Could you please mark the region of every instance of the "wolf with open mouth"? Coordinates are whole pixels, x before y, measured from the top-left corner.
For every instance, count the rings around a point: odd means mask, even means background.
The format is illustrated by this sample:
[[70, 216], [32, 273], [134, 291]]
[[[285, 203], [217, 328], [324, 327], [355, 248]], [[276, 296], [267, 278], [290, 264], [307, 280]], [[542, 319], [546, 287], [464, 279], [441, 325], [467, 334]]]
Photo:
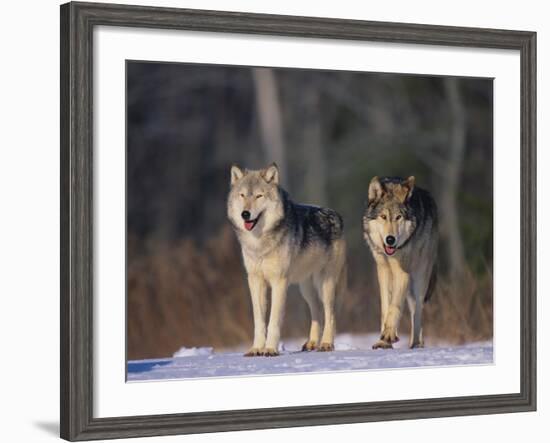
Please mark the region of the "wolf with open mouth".
[[[279, 171], [276, 164], [261, 170], [244, 170], [235, 165], [231, 169], [231, 186], [227, 203], [227, 214], [240, 243], [252, 301], [254, 321], [254, 342], [246, 356], [277, 356], [288, 285], [299, 284], [300, 290], [310, 309], [311, 323], [309, 338], [303, 347], [304, 351], [330, 351], [334, 349], [335, 320], [334, 304], [336, 295], [346, 289], [345, 241], [343, 235], [343, 219], [338, 213], [330, 209], [294, 203], [286, 192], [279, 184]], [[267, 291], [271, 290], [271, 310], [267, 324]]]
[[422, 321], [423, 303], [429, 299], [434, 289], [436, 274], [435, 269], [438, 237], [437, 226], [437, 210], [435, 202], [429, 192], [415, 186], [415, 177], [405, 179], [394, 177], [373, 178], [370, 183], [368, 193], [368, 205], [363, 217], [363, 227], [364, 237], [373, 255], [377, 268], [381, 301], [381, 337], [372, 348], [392, 348], [392, 343], [398, 341], [397, 330], [405, 298], [407, 300], [411, 316], [411, 331], [409, 344], [411, 348], [423, 346]]

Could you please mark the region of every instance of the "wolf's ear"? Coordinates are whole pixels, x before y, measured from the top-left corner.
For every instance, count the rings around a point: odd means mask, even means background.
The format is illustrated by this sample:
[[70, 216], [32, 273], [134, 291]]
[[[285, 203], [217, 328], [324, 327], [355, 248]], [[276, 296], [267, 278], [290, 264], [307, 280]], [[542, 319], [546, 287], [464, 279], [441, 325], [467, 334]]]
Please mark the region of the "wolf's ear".
[[410, 199], [413, 193], [413, 192], [415, 185], [415, 178], [414, 176], [410, 176], [403, 182], [402, 186], [404, 190], [404, 195], [403, 200], [406, 201]]
[[233, 185], [234, 184], [244, 176], [244, 173], [238, 166], [234, 165], [231, 168], [231, 185]]
[[266, 181], [266, 182], [271, 183], [278, 185], [279, 183], [279, 173], [278, 166], [274, 163], [273, 162], [270, 166], [263, 170], [261, 174], [262, 176]]
[[370, 203], [377, 200], [382, 196], [383, 192], [383, 190], [382, 185], [378, 176], [374, 176], [376, 177], [373, 177], [369, 185], [368, 194], [368, 199], [369, 203]]

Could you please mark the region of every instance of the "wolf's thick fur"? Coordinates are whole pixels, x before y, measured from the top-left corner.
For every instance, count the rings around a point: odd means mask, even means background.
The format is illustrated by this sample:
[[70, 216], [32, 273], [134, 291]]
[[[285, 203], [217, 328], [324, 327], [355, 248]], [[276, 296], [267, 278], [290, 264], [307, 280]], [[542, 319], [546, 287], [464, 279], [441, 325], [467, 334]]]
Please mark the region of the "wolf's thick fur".
[[428, 300], [434, 287], [436, 274], [434, 269], [437, 253], [437, 210], [435, 202], [428, 192], [415, 186], [414, 176], [407, 179], [382, 177], [374, 177], [370, 182], [368, 194], [368, 205], [363, 218], [364, 237], [371, 250], [376, 263], [381, 297], [381, 336], [379, 341], [374, 344], [373, 348], [391, 348], [393, 342], [398, 341], [397, 329], [401, 316], [404, 300], [407, 299], [411, 317], [410, 347], [423, 347], [422, 320], [423, 303]]
[[[254, 339], [252, 347], [245, 355], [250, 356], [262, 355], [271, 356], [277, 354], [288, 286], [296, 282], [311, 311], [311, 326], [308, 341], [303, 345], [303, 350], [329, 351], [334, 349], [335, 318], [334, 309], [336, 293], [345, 286], [345, 242], [343, 236], [343, 221], [339, 214], [330, 209], [294, 203], [279, 185], [279, 170], [274, 164], [262, 170], [243, 170], [236, 166], [231, 167], [231, 188], [228, 199], [227, 214], [240, 242], [252, 300], [254, 320]], [[268, 326], [266, 328], [267, 292], [271, 288], [271, 309]]]

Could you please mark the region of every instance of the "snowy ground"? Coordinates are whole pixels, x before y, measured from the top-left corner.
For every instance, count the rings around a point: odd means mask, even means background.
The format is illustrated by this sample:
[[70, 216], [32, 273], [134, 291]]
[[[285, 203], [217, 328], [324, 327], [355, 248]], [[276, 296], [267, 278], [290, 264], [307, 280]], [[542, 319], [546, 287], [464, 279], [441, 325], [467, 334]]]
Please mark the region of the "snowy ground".
[[284, 343], [280, 349], [281, 355], [277, 357], [243, 357], [244, 347], [216, 352], [211, 348], [182, 348], [171, 358], [167, 358], [132, 361], [128, 361], [128, 381], [160, 380], [205, 377], [216, 377], [314, 372], [339, 371], [459, 365], [488, 364], [493, 363], [493, 347], [491, 341], [458, 346], [450, 346], [440, 343], [427, 343], [426, 348], [410, 350], [403, 341], [398, 343], [394, 350], [373, 350], [369, 348], [376, 340], [376, 335], [357, 335], [341, 334], [335, 340], [336, 352], [300, 352], [302, 341], [293, 340]]

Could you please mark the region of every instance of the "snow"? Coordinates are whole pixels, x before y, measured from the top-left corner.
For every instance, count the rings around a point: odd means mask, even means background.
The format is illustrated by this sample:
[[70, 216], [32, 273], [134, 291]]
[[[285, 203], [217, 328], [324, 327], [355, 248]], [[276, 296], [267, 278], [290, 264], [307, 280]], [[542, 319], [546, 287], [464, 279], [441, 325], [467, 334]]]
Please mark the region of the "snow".
[[128, 361], [128, 381], [168, 380], [190, 378], [242, 376], [316, 372], [324, 372], [441, 366], [493, 364], [493, 348], [492, 341], [474, 343], [458, 346], [450, 346], [443, 343], [428, 344], [424, 349], [409, 349], [404, 342], [397, 343], [394, 350], [373, 350], [369, 348], [376, 339], [376, 335], [363, 335], [341, 334], [335, 338], [335, 352], [301, 352], [302, 339], [286, 341], [279, 346], [281, 355], [274, 357], [243, 357], [244, 347], [214, 352], [213, 348], [182, 348], [170, 358]]
[[194, 347], [190, 348], [182, 347], [177, 351], [173, 354], [173, 358], [191, 357], [200, 356], [207, 356], [213, 353], [213, 347], [204, 347], [198, 348]]

